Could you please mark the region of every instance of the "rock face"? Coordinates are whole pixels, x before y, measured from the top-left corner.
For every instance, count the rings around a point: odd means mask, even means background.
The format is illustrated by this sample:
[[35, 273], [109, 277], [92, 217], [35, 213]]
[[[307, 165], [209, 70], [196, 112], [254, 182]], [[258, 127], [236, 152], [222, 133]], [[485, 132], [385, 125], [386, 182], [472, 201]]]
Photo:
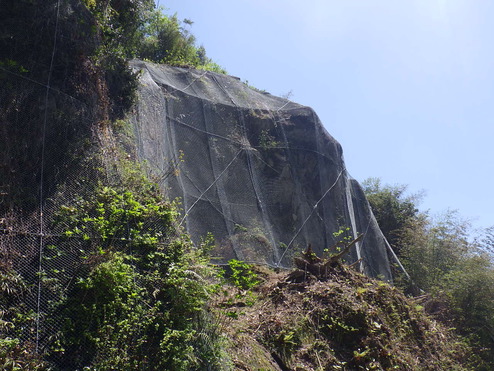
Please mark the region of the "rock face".
[[[360, 270], [369, 275], [392, 279], [386, 244], [359, 184], [347, 174], [340, 144], [327, 133], [312, 109], [272, 95], [254, 90], [234, 77], [203, 71], [158, 65], [133, 60], [131, 65], [140, 75], [139, 97], [135, 112], [131, 118], [134, 128], [139, 158], [147, 163], [150, 172], [171, 199], [181, 198], [183, 213], [183, 224], [194, 240], [198, 241], [209, 232], [214, 235], [216, 247], [215, 255], [223, 262], [233, 258], [276, 266], [291, 266], [293, 256], [311, 244], [314, 251], [321, 255], [343, 237], [352, 239], [363, 232], [364, 236], [346, 258], [349, 263], [356, 262]], [[344, 233], [334, 236], [341, 229]]]

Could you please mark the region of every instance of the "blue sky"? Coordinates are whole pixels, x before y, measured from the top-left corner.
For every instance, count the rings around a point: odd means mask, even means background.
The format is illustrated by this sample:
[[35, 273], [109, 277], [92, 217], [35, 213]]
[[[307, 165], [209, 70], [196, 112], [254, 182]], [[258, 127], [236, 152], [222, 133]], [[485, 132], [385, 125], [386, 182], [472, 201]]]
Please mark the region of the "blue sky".
[[351, 175], [360, 181], [370, 177], [379, 177], [387, 184], [408, 184], [411, 193], [423, 190], [427, 193], [420, 207], [434, 214], [450, 209], [458, 209], [462, 216], [473, 220], [474, 226], [483, 227], [494, 225], [492, 186], [494, 182], [494, 24], [494, 2], [489, 0], [412, 0], [408, 1], [384, 0], [207, 0], [160, 0], [169, 13], [195, 21], [190, 30], [206, 49], [209, 56], [233, 75], [275, 95], [284, 95], [290, 92], [292, 101], [313, 107], [328, 132], [342, 144], [347, 167]]

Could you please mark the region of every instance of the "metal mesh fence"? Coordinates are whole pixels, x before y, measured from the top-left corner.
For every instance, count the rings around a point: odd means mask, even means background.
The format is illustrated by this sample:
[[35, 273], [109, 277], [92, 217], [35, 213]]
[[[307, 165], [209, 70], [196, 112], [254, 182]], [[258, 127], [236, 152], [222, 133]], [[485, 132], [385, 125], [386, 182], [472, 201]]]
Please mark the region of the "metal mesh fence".
[[[163, 190], [172, 198], [177, 197], [182, 200], [183, 222], [193, 239], [197, 241], [209, 231], [216, 237], [218, 263], [232, 258], [279, 267], [290, 267], [293, 255], [311, 245], [319, 255], [332, 247], [339, 239], [333, 234], [348, 227], [351, 238], [365, 232], [365, 237], [350, 254], [348, 261], [359, 261], [360, 270], [370, 275], [391, 279], [388, 249], [358, 183], [351, 179], [344, 165], [341, 147], [324, 129], [317, 116], [310, 108], [250, 88], [235, 78], [210, 72], [168, 67], [136, 61], [131, 63], [135, 71], [140, 71], [140, 97], [135, 114], [131, 117], [134, 127], [139, 158], [147, 163], [149, 172], [157, 178]], [[171, 163], [177, 164], [174, 176], [160, 177]]]
[[[91, 73], [74, 72], [64, 67], [56, 45], [77, 44], [79, 26], [68, 27], [77, 2], [52, 1], [46, 6], [47, 36], [54, 36], [49, 48], [51, 59], [32, 66], [40, 73], [26, 73], [0, 66], [0, 71], [4, 86], [0, 91], [2, 130], [0, 153], [0, 270], [3, 284], [10, 283], [10, 289], [3, 288], [0, 304], [1, 320], [15, 325], [1, 329], [3, 336], [19, 338], [40, 353], [55, 347], [58, 333], [64, 322], [59, 304], [73, 288], [78, 278], [86, 275], [91, 264], [84, 257], [100, 242], [66, 235], [66, 225], [57, 222], [57, 215], [63, 207], [77, 207], [80, 202], [93, 194], [98, 184], [117, 185], [126, 174], [120, 167], [122, 156], [132, 158], [136, 155], [169, 198], [180, 198], [182, 210], [181, 223], [196, 243], [209, 232], [215, 236], [215, 261], [222, 264], [232, 258], [279, 267], [289, 267], [294, 254], [311, 245], [320, 255], [338, 240], [332, 233], [349, 226], [351, 237], [363, 232], [366, 236], [349, 255], [349, 262], [359, 261], [360, 269], [370, 275], [391, 279], [389, 250], [358, 184], [349, 177], [344, 165], [340, 146], [325, 130], [312, 110], [284, 99], [251, 89], [235, 78], [209, 72], [155, 65], [138, 61], [131, 62], [131, 66], [140, 72], [139, 100], [131, 117], [133, 141], [124, 136], [119, 137], [101, 123], [101, 108], [98, 100], [97, 81], [90, 81]], [[68, 357], [61, 352], [51, 354], [53, 363], [59, 363]], [[95, 89], [94, 94], [79, 94], [75, 88]], [[27, 285], [15, 286], [16, 273]], [[22, 318], [15, 318], [13, 313], [22, 314]]]
[[[60, 305], [74, 286], [78, 278], [87, 275], [89, 264], [82, 256], [86, 256], [97, 242], [66, 236], [64, 224], [56, 224], [56, 216], [62, 206], [76, 207], [78, 202], [93, 193], [98, 183], [117, 184], [118, 178], [113, 169], [117, 157], [113, 146], [105, 144], [103, 132], [94, 129], [101, 118], [95, 70], [84, 53], [95, 45], [88, 32], [91, 22], [87, 9], [78, 1], [65, 1], [51, 0], [36, 4], [29, 2], [7, 2], [0, 7], [2, 32], [16, 30], [16, 34], [1, 40], [0, 55], [0, 282], [0, 333], [3, 340], [16, 339], [21, 341], [23, 348], [39, 354], [54, 350], [57, 339], [65, 320], [60, 314], [63, 309]], [[55, 351], [52, 356], [55, 363], [61, 359]], [[33, 20], [24, 24], [27, 18]]]

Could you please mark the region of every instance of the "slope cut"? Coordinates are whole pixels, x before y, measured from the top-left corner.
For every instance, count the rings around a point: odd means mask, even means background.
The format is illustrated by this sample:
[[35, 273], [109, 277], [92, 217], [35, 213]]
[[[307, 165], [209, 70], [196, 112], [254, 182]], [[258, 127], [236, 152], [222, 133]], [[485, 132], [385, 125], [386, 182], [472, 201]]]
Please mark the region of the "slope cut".
[[[131, 66], [140, 73], [139, 100], [132, 118], [140, 160], [146, 160], [150, 171], [170, 198], [180, 198], [183, 210], [183, 223], [191, 237], [197, 241], [209, 232], [214, 235], [217, 249], [214, 254], [224, 261], [232, 258], [275, 266], [290, 266], [294, 255], [311, 244], [314, 251], [320, 255], [344, 237], [353, 239], [359, 234], [365, 234], [363, 238], [349, 254], [349, 263], [358, 261], [358, 268], [369, 275], [391, 279], [390, 265], [385, 241], [358, 183], [349, 176], [344, 164], [341, 145], [324, 129], [313, 109], [250, 88], [236, 78], [210, 72], [132, 61]], [[345, 232], [337, 237], [333, 234], [341, 230]]]

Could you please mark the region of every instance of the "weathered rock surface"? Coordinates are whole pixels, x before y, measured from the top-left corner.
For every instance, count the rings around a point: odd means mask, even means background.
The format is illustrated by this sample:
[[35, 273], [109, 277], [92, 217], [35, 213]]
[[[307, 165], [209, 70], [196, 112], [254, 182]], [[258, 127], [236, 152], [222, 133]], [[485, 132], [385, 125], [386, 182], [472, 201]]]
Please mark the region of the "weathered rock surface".
[[150, 173], [156, 178], [169, 197], [182, 199], [183, 222], [193, 239], [197, 241], [209, 232], [214, 235], [217, 248], [215, 253], [222, 262], [232, 258], [278, 266], [290, 266], [294, 255], [306, 248], [309, 243], [317, 254], [321, 255], [343, 236], [335, 237], [333, 233], [348, 227], [347, 237], [353, 239], [361, 232], [364, 236], [346, 257], [349, 263], [356, 262], [360, 270], [371, 276], [391, 277], [386, 243], [358, 183], [350, 177], [345, 167], [340, 144], [328, 134], [312, 109], [272, 95], [254, 90], [234, 77], [203, 71], [158, 65], [133, 60], [132, 67], [140, 72], [139, 100], [132, 118], [139, 157], [147, 162]]

